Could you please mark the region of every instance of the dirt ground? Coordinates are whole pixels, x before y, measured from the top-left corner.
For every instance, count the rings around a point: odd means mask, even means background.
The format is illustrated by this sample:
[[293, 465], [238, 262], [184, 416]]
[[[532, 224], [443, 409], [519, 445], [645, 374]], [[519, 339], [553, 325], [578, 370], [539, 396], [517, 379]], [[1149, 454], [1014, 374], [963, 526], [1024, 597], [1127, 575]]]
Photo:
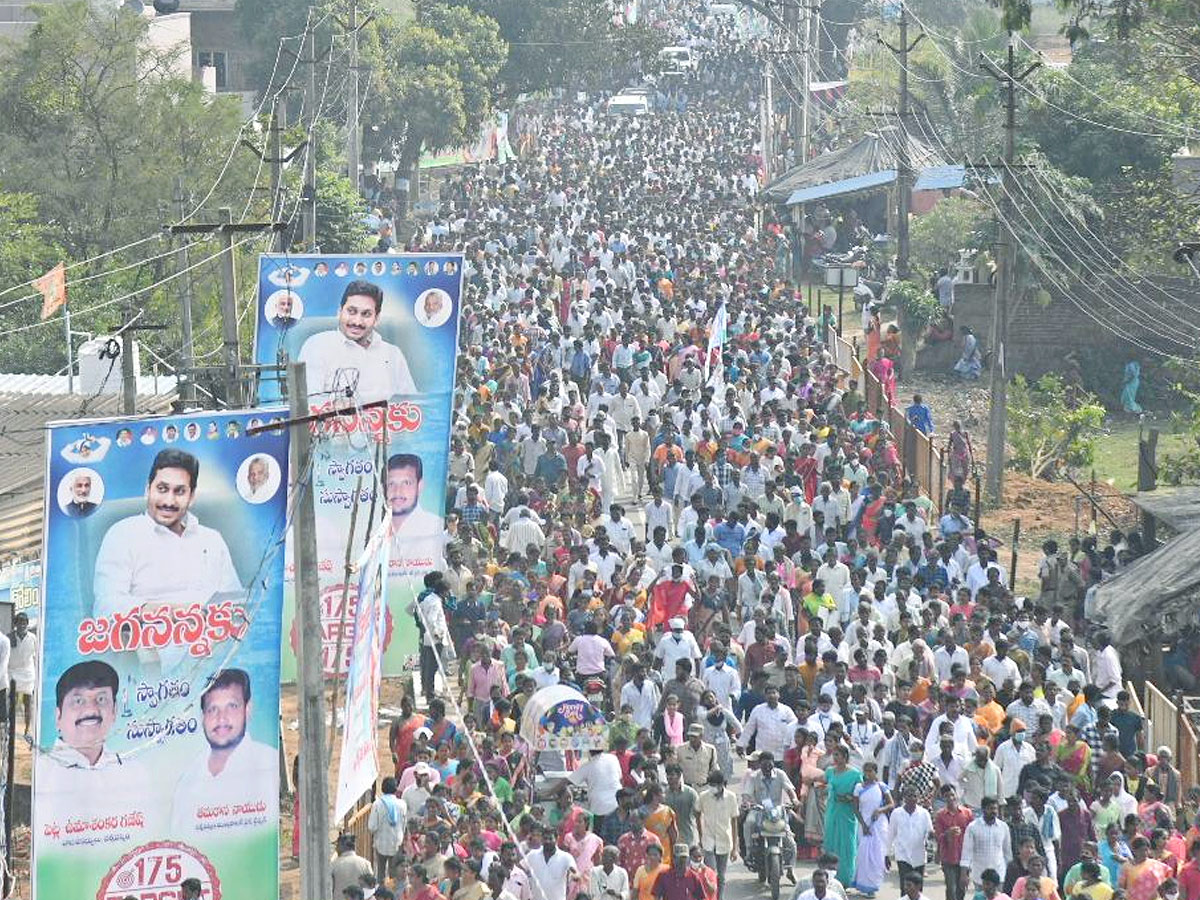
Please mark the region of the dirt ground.
[[[1036, 575], [1042, 542], [1052, 537], [1062, 542], [1073, 535], [1084, 535], [1094, 528], [1097, 534], [1106, 535], [1113, 526], [1105, 516], [1104, 511], [1125, 529], [1137, 521], [1136, 509], [1118, 488], [1100, 477], [1094, 486], [1089, 482], [1081, 485], [1099, 499], [1103, 512], [1093, 514], [1092, 505], [1070, 482], [1047, 482], [1010, 469], [1005, 472], [1003, 504], [997, 508], [983, 507], [981, 518], [984, 529], [1005, 543], [1000, 555], [1003, 565], [1010, 566], [1014, 524], [1020, 520], [1020, 534], [1017, 546], [1016, 588], [1019, 592], [1036, 590]], [[986, 381], [969, 383], [953, 377], [920, 373], [900, 380], [897, 400], [905, 404], [914, 393], [920, 393], [933, 412], [936, 432], [946, 434], [957, 419], [970, 436], [981, 481], [986, 469], [989, 393]]]

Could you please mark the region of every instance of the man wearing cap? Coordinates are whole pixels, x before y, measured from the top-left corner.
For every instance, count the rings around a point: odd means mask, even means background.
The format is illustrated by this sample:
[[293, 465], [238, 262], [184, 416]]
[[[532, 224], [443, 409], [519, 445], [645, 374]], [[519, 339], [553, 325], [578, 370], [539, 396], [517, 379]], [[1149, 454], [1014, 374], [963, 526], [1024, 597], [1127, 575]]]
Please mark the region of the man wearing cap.
[[716, 749], [713, 745], [703, 741], [703, 724], [696, 722], [688, 726], [687, 739], [684, 744], [675, 749], [676, 759], [680, 767], [683, 780], [686, 784], [697, 790], [701, 790], [707, 782], [709, 774], [718, 768]]
[[1036, 753], [1032, 745], [1027, 739], [1027, 725], [1021, 720], [1012, 720], [1009, 725], [1010, 737], [995, 748], [994, 761], [1001, 773], [1001, 795], [1004, 800], [1017, 794], [1021, 771], [1028, 764], [1034, 762]]
[[851, 721], [847, 730], [847, 735], [852, 753], [852, 760], [856, 768], [861, 768], [863, 762], [875, 760], [873, 749], [882, 733], [878, 725], [868, 718], [868, 707], [861, 703], [853, 706]]
[[653, 896], [659, 900], [704, 900], [704, 886], [699, 874], [691, 869], [689, 857], [689, 846], [685, 843], [676, 843], [674, 847], [672, 866], [658, 875], [653, 888]]
[[671, 632], [661, 639], [655, 649], [655, 657], [662, 661], [662, 671], [667, 673], [674, 672], [678, 661], [687, 659], [693, 663], [692, 671], [695, 671], [703, 654], [694, 636], [686, 627], [686, 620], [680, 616], [669, 619], [668, 625]]

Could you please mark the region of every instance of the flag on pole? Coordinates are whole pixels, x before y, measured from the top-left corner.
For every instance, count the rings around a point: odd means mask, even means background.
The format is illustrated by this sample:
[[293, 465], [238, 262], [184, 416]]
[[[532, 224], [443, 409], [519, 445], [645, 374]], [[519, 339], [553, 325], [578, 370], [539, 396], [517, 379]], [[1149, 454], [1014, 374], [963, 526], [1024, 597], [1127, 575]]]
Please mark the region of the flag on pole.
[[718, 382], [723, 381], [723, 371], [722, 356], [724, 346], [727, 340], [728, 322], [727, 306], [722, 302], [717, 311], [710, 326], [707, 350], [705, 355], [703, 372], [706, 383], [710, 383], [714, 376]]
[[67, 295], [65, 271], [65, 265], [60, 262], [57, 266], [33, 281], [32, 286], [43, 296], [43, 304], [40, 318], [44, 321], [67, 302]]

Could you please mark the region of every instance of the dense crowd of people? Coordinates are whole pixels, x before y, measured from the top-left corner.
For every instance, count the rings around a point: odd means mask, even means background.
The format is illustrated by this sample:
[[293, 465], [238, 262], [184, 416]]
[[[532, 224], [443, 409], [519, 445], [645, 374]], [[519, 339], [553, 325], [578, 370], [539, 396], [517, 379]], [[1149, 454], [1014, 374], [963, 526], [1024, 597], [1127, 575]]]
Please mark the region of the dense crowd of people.
[[[992, 541], [970, 521], [970, 440], [951, 428], [953, 489], [934, 499], [905, 477], [892, 436], [830, 354], [828, 323], [814, 319], [780, 266], [780, 232], [753, 203], [760, 176], [755, 48], [730, 39], [704, 50], [700, 72], [652, 116], [606, 117], [602, 102], [564, 102], [542, 111], [536, 151], [508, 164], [467, 169], [444, 185], [440, 209], [410, 248], [463, 250], [466, 293], [450, 469], [445, 570], [428, 575], [414, 610], [421, 635], [420, 712], [407, 696], [388, 736], [394, 765], [370, 811], [371, 848], [342, 837], [334, 863], [333, 897], [415, 900], [720, 900], [739, 857], [762, 867], [758, 835], [772, 810], [784, 810], [783, 866], [809, 860], [816, 869], [795, 891], [801, 900], [877, 894], [894, 868], [905, 896], [919, 900], [933, 865], [943, 870], [947, 899], [1085, 900], [1200, 900], [1200, 791], [1184, 788], [1167, 749], [1146, 747], [1144, 722], [1128, 702], [1118, 651], [1085, 618], [1088, 590], [1121, 561], [1115, 548], [1047, 546], [1039, 599], [1015, 598]], [[521, 714], [538, 691], [562, 683], [587, 692], [608, 714], [608, 745], [561, 763], [561, 777], [520, 736]], [[909, 418], [933, 432], [936, 415], [916, 397]]]

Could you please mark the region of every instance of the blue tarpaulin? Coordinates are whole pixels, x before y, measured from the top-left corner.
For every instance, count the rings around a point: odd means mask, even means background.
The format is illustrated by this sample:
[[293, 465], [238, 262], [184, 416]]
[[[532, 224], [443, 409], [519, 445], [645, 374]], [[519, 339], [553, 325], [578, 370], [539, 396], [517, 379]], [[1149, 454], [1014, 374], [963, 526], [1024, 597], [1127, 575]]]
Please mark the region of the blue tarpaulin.
[[792, 192], [786, 202], [788, 206], [856, 192], [889, 184], [897, 178], [897, 172], [893, 169], [863, 174], [845, 179], [798, 189]]

